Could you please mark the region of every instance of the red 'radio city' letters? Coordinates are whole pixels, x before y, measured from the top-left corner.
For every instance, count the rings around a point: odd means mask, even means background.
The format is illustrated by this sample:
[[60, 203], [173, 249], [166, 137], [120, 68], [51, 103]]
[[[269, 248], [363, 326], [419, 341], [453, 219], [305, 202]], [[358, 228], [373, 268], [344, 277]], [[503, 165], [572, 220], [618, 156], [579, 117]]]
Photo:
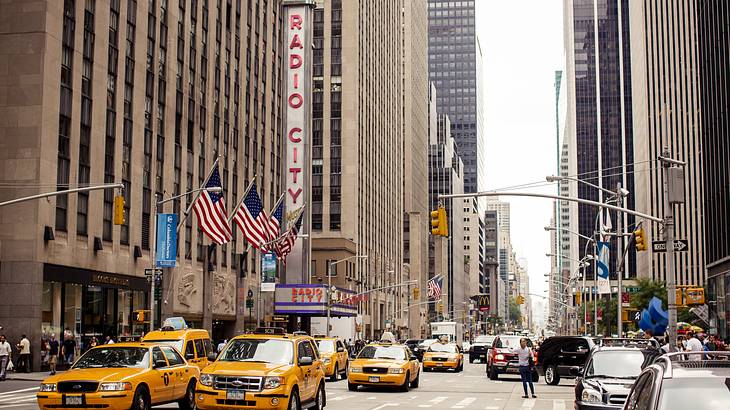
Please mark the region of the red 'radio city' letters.
[[[289, 47], [290, 53], [288, 61], [290, 70], [292, 77], [292, 86], [287, 97], [287, 102], [291, 110], [301, 110], [304, 104], [304, 98], [300, 91], [300, 75], [304, 75], [303, 71], [304, 65], [304, 47], [299, 33], [294, 31], [302, 32], [303, 17], [299, 14], [291, 14], [289, 20], [289, 31], [294, 32]], [[299, 161], [303, 158], [303, 153], [302, 128], [292, 124], [287, 133], [289, 142], [292, 146], [291, 157], [288, 169], [290, 180], [296, 186], [288, 188], [288, 193], [295, 205], [299, 197], [303, 190], [300, 184], [304, 182], [299, 176], [303, 168]]]

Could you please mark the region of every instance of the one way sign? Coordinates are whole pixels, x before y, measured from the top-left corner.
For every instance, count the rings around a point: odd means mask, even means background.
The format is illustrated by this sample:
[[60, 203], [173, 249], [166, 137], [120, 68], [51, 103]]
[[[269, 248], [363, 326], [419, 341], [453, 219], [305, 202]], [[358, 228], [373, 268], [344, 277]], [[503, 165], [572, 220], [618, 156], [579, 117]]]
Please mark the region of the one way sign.
[[[674, 251], [687, 251], [689, 247], [688, 245], [688, 241], [683, 239], [684, 240], [674, 240]], [[666, 243], [663, 241], [653, 241], [652, 244], [653, 251], [656, 252], [662, 253], [666, 252]]]

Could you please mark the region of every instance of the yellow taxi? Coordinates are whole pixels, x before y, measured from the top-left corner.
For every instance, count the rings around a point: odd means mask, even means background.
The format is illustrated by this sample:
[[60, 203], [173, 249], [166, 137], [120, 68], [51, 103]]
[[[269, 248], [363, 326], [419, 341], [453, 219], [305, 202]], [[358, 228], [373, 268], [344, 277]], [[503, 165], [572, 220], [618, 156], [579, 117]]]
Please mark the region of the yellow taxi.
[[432, 344], [424, 354], [423, 359], [423, 371], [431, 371], [435, 369], [452, 369], [459, 373], [463, 370], [464, 358], [460, 348], [455, 343], [437, 342]]
[[363, 347], [356, 359], [351, 362], [348, 375], [348, 389], [355, 392], [359, 386], [391, 386], [396, 387], [405, 392], [412, 388], [418, 388], [420, 376], [420, 365], [418, 359], [412, 354], [407, 346], [403, 345], [384, 342], [376, 342]]
[[259, 328], [254, 333], [237, 336], [229, 341], [216, 360], [204, 369], [196, 388], [196, 404], [200, 410], [241, 408], [246, 409], [288, 409], [297, 410], [307, 405], [316, 409], [323, 409], [326, 403], [325, 386], [323, 366], [318, 354], [316, 341], [310, 336], [298, 334], [286, 334], [282, 328]]
[[208, 331], [201, 329], [176, 329], [163, 326], [162, 330], [149, 332], [141, 340], [145, 342], [164, 344], [174, 347], [183, 354], [188, 363], [198, 366], [201, 370], [210, 363], [208, 357], [211, 353], [216, 353], [213, 347]]
[[331, 381], [337, 381], [339, 376], [341, 375], [343, 379], [347, 378], [347, 372], [349, 361], [348, 351], [343, 342], [339, 339], [335, 338], [319, 337], [315, 336], [315, 339], [318, 345], [318, 349], [323, 363], [325, 376], [330, 378]]
[[177, 350], [169, 346], [149, 343], [136, 342], [103, 345], [90, 349], [77, 360], [69, 371], [51, 376], [43, 381], [37, 394], [37, 401], [40, 409], [74, 408], [90, 408], [147, 410], [154, 405], [177, 402], [181, 409], [191, 410], [195, 408], [195, 386], [200, 374], [198, 367], [187, 363]]

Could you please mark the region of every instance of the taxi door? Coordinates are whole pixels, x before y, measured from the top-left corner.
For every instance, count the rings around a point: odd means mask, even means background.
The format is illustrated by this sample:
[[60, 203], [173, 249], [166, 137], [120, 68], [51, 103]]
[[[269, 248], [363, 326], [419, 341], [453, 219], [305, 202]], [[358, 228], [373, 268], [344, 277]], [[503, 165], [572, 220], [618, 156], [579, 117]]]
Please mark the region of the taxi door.
[[150, 389], [150, 394], [152, 403], [166, 402], [172, 400], [174, 388], [174, 380], [172, 380], [172, 375], [173, 371], [170, 369], [165, 355], [159, 347], [154, 347], [152, 350], [152, 358], [153, 368], [151, 372], [152, 377], [149, 378], [148, 382]]
[[[315, 368], [315, 362], [311, 365], [304, 366], [300, 365], [299, 367], [301, 374], [301, 382], [299, 390], [300, 392], [300, 401], [308, 401], [313, 395], [313, 374], [316, 375]], [[297, 361], [304, 357], [312, 357], [313, 361], [315, 359], [313, 350], [309, 341], [307, 340], [303, 340], [298, 343], [297, 352]]]
[[[344, 345], [344, 344], [341, 340], [337, 340], [336, 345], [337, 352], [336, 354], [338, 362], [339, 369], [343, 370], [347, 368], [347, 364], [348, 354], [347, 350]], [[342, 351], [339, 350], [342, 349]]]
[[410, 372], [411, 378], [409, 382], [417, 378], [420, 370], [420, 363], [417, 358], [411, 353], [409, 348], [404, 348], [406, 357], [409, 361], [408, 367]]
[[190, 369], [186, 368], [186, 363], [176, 350], [171, 347], [164, 346], [166, 347], [161, 347], [166, 357], [169, 364], [169, 370], [173, 373], [169, 376], [172, 389], [172, 399], [177, 399], [185, 396], [190, 376]]

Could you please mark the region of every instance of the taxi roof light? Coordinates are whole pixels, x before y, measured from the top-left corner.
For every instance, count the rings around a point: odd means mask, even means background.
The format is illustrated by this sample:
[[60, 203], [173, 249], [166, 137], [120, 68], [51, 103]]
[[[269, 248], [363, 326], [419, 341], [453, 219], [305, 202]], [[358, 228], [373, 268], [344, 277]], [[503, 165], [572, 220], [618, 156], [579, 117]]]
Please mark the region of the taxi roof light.
[[286, 333], [285, 329], [281, 327], [259, 327], [254, 330], [255, 335], [256, 334], [278, 335], [285, 335]]

